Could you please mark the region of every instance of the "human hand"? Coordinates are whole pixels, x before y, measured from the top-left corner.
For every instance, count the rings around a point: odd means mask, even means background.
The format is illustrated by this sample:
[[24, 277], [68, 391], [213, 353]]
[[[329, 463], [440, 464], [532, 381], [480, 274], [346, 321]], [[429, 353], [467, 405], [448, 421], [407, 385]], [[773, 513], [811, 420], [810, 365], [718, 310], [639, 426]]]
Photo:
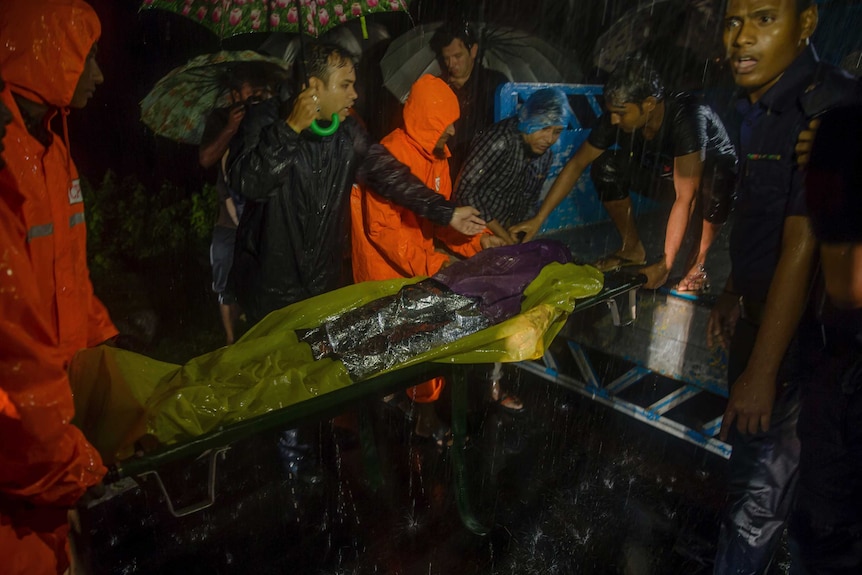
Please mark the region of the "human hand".
[[482, 232], [486, 226], [486, 222], [478, 217], [479, 211], [471, 206], [462, 206], [455, 209], [449, 224], [453, 228], [464, 235], [473, 236]]
[[242, 102], [233, 105], [230, 109], [226, 126], [226, 130], [232, 133], [236, 133], [246, 112], [246, 108]]
[[447, 259], [442, 263], [439, 269], [442, 270], [448, 267], [457, 261], [458, 261], [458, 258], [452, 255], [449, 255]]
[[523, 233], [523, 237], [520, 239], [521, 243], [527, 242], [533, 239], [540, 229], [544, 221], [536, 215], [535, 217], [510, 227], [508, 231], [512, 238], [517, 238], [519, 233]]
[[708, 321], [707, 330], [707, 343], [709, 347], [718, 346], [724, 349], [728, 349], [737, 322], [740, 316], [739, 297], [732, 294], [723, 293], [717, 300], [713, 307]]
[[506, 245], [506, 241], [502, 238], [493, 234], [483, 234], [480, 240], [480, 244], [483, 250]]
[[287, 121], [288, 126], [297, 133], [301, 133], [305, 129], [309, 128], [314, 120], [318, 119], [320, 113], [319, 98], [316, 87], [306, 87], [297, 97]]
[[669, 271], [664, 258], [662, 260], [656, 263], [639, 269], [638, 272], [646, 276], [647, 280], [643, 287], [650, 289], [656, 289], [662, 286], [667, 282], [669, 275]]
[[813, 145], [814, 140], [817, 130], [820, 125], [820, 119], [813, 119], [808, 125], [807, 129], [800, 132], [795, 148], [795, 152], [797, 160], [797, 164], [800, 169], [804, 169], [807, 165]]
[[775, 397], [775, 376], [754, 374], [747, 368], [740, 377], [732, 385], [726, 409], [721, 423], [720, 438], [725, 442], [735, 420], [738, 432], [744, 434], [752, 434], [769, 429], [773, 404]]

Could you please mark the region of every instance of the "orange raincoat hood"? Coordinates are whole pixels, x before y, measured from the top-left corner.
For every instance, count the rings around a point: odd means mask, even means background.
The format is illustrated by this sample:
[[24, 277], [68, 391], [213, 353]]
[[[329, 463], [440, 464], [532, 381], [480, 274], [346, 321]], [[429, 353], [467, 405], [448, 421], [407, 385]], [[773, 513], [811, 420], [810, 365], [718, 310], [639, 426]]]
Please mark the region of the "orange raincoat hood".
[[1, 0], [0, 8], [0, 68], [4, 79], [14, 92], [28, 99], [64, 109], [69, 105], [93, 44], [98, 40], [101, 30], [99, 19], [91, 6], [82, 0]]
[[423, 75], [413, 85], [403, 111], [406, 132], [426, 153], [431, 154], [445, 129], [460, 117], [460, 111], [457, 98], [454, 93], [442, 79], [429, 75]]

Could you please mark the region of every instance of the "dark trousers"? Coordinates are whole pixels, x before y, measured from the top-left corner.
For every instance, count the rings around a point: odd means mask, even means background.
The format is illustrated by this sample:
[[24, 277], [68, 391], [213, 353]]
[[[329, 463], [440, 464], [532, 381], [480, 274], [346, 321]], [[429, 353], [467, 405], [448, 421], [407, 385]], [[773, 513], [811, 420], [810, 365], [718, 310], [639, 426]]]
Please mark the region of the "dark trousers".
[[[791, 510], [797, 480], [800, 446], [795, 432], [800, 410], [799, 395], [800, 374], [798, 341], [794, 339], [785, 355], [778, 376], [779, 384], [769, 430], [752, 435], [738, 433], [734, 425], [729, 438], [733, 448], [729, 464], [728, 501], [722, 519], [714, 571], [716, 575], [752, 575], [764, 573], [770, 565]], [[756, 338], [758, 326], [740, 318], [732, 340], [729, 358], [728, 380], [731, 386], [746, 368]]]
[[797, 543], [792, 574], [862, 574], [862, 344], [855, 333], [844, 333], [826, 328], [826, 348], [819, 342], [815, 342], [805, 351], [811, 373], [810, 381], [803, 386], [802, 405], [798, 431], [802, 447], [797, 498], [789, 529]]
[[[673, 185], [673, 165], [650, 164], [643, 158], [630, 156], [618, 150], [608, 150], [601, 154], [592, 164], [590, 173], [595, 187], [602, 202], [622, 200], [628, 197], [631, 190], [660, 201], [664, 199], [670, 200], [675, 197]], [[736, 177], [733, 167], [708, 160], [705, 162], [699, 190], [700, 196], [697, 200], [703, 219], [715, 224], [725, 224], [729, 214]]]

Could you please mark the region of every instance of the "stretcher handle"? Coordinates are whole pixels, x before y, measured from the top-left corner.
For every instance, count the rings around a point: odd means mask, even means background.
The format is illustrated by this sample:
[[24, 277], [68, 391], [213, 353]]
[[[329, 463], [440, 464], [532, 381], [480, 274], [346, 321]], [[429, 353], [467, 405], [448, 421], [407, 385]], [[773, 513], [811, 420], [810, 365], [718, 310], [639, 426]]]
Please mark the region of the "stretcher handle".
[[158, 472], [154, 470], [141, 473], [137, 478], [141, 478], [151, 475], [155, 478], [156, 482], [166, 501], [170, 514], [176, 518], [184, 517], [205, 509], [213, 505], [215, 500], [216, 463], [219, 455], [222, 455], [231, 448], [229, 446], [205, 451], [198, 459], [209, 456], [209, 465], [207, 489], [207, 497], [202, 501], [177, 509], [174, 508], [173, 502]]

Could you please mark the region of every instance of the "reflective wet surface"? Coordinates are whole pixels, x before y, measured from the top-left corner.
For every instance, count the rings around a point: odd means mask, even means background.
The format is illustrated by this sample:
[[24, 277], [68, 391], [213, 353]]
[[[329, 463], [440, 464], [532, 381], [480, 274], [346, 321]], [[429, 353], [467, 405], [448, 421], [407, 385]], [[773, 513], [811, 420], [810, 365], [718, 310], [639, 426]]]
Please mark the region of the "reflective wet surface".
[[[376, 399], [346, 411], [331, 421], [306, 423], [286, 443], [283, 431], [262, 434], [235, 443], [217, 462], [214, 505], [179, 519], [172, 516], [153, 477], [82, 510], [84, 560], [93, 573], [636, 573], [708, 573], [718, 531], [717, 514], [723, 501], [724, 460], [545, 381], [506, 365], [503, 388], [519, 393], [527, 408], [515, 415], [484, 401], [488, 389], [486, 367], [472, 369], [469, 390], [468, 439], [462, 466], [454, 465], [456, 452], [412, 434], [411, 412]], [[208, 462], [204, 459], [167, 465], [159, 472], [176, 510], [206, 498]], [[445, 422], [451, 417], [447, 393], [436, 405]], [[462, 521], [458, 506], [472, 511], [474, 524]], [[465, 478], [460, 489], [455, 488], [458, 473]]]

